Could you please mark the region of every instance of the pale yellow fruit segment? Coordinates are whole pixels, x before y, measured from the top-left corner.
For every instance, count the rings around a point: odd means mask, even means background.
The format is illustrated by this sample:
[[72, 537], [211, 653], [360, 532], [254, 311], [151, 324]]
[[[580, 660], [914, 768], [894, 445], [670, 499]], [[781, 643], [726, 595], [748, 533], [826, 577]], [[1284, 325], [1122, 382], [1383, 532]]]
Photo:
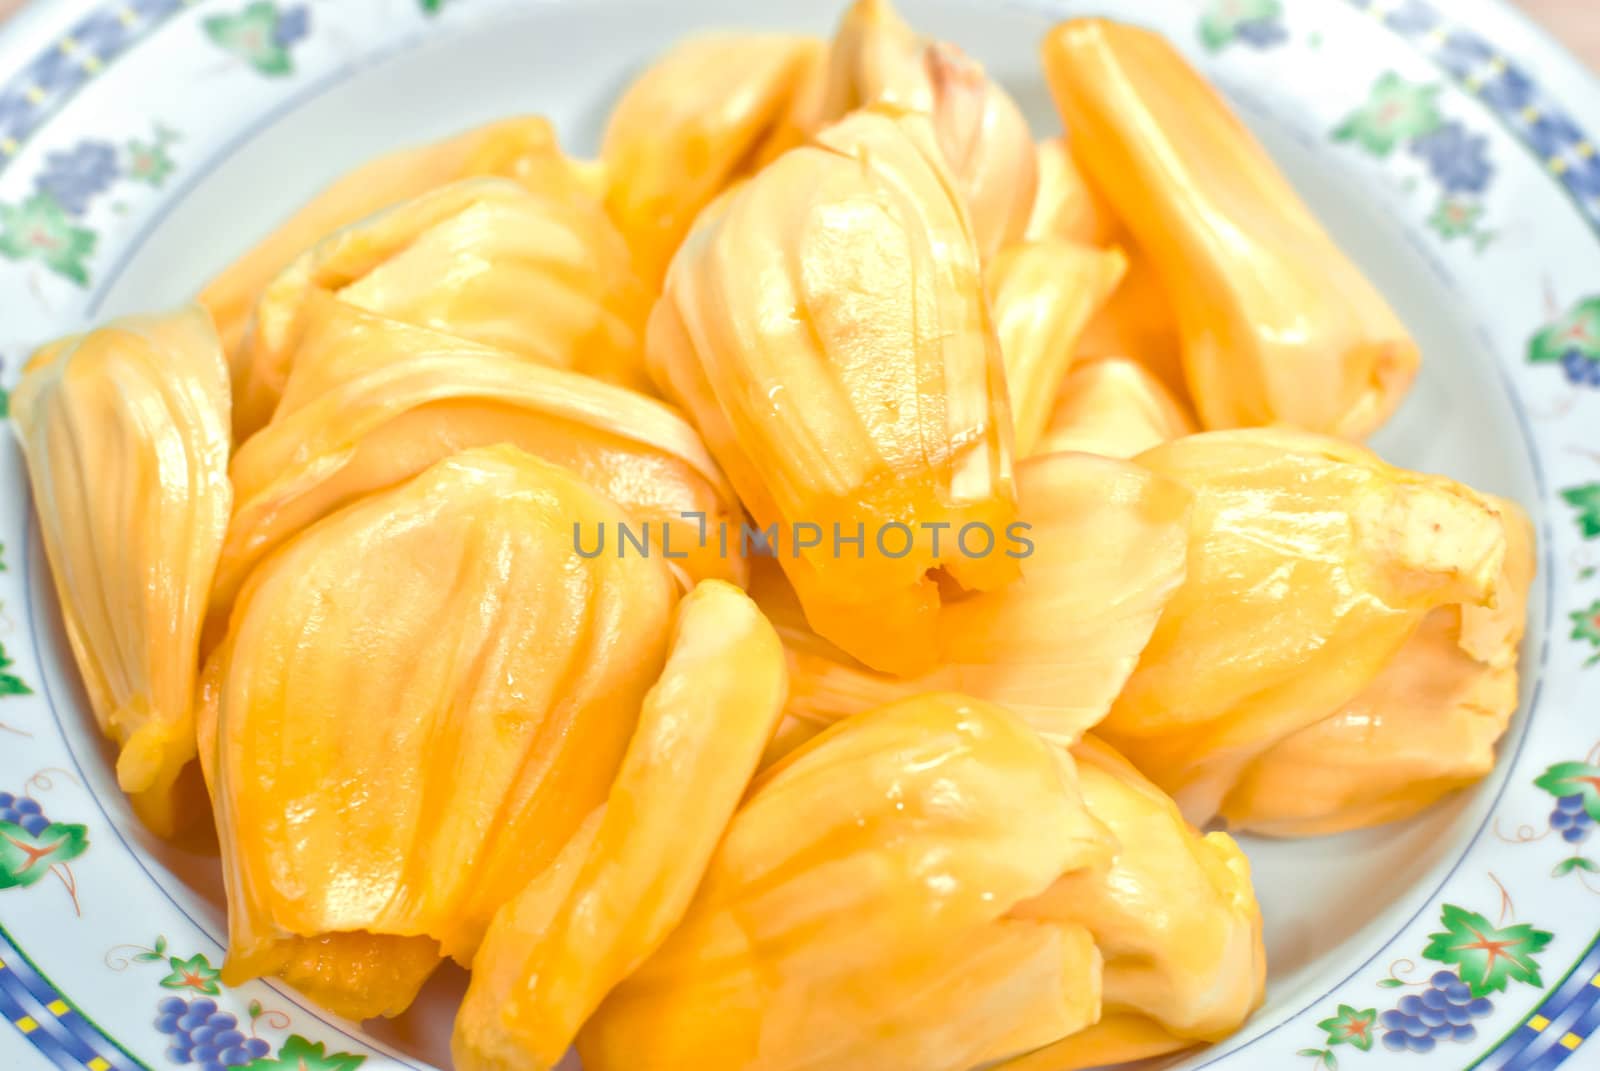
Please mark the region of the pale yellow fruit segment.
[[[206, 285], [197, 299], [213, 316], [229, 359], [237, 359], [255, 303], [265, 286], [294, 259], [329, 234], [377, 212], [458, 180], [476, 176], [500, 176], [538, 187], [558, 178], [570, 167], [559, 151], [553, 129], [546, 120], [529, 115], [499, 120], [430, 144], [407, 148], [372, 159], [332, 183]], [[588, 176], [579, 174], [573, 179], [594, 185]]]
[[[238, 599], [225, 641], [211, 659], [200, 717], [200, 744], [218, 826], [229, 905], [229, 949], [223, 975], [231, 985], [263, 974], [307, 972], [318, 984], [309, 995], [346, 1015], [393, 1014], [404, 1008], [441, 953], [469, 963], [496, 910], [548, 866], [609, 791], [646, 692], [663, 664], [675, 583], [659, 558], [576, 557], [572, 544], [573, 522], [616, 524], [624, 514], [564, 469], [503, 446], [457, 453], [395, 489], [363, 499], [302, 532], [255, 570]], [[410, 965], [378, 986], [364, 970], [335, 967], [341, 956], [385, 970]], [[318, 953], [332, 934], [342, 944], [330, 954]]]
[[823, 44], [814, 37], [772, 33], [717, 33], [693, 37], [671, 48], [631, 84], [608, 118], [601, 150], [607, 178], [606, 206], [632, 247], [641, 276], [654, 288], [664, 276], [671, 258], [701, 210], [748, 171], [771, 142], [798, 142], [791, 112], [820, 59]]
[[1072, 152], [1156, 267], [1176, 310], [1189, 389], [1206, 428], [1253, 427], [1285, 422], [1319, 432], [1360, 439], [1384, 422], [1408, 390], [1420, 362], [1417, 347], [1385, 300], [1336, 246], [1264, 150], [1218, 95], [1169, 42], [1154, 32], [1097, 18], [1065, 22], [1050, 33], [1043, 46], [1044, 64], [1059, 111], [1072, 136]]
[[639, 722], [604, 807], [569, 845], [560, 860], [500, 909], [473, 964], [473, 982], [457, 1018], [452, 1048], [457, 1071], [533, 1071], [554, 1066], [568, 1049], [581, 1024], [609, 991], [662, 943], [681, 918], [782, 714], [787, 682], [781, 645], [770, 624], [742, 591], [719, 581], [706, 581], [680, 602], [666, 667], [644, 701]]
[[[1004, 373], [983, 294], [977, 249], [926, 117], [877, 108], [859, 111], [778, 159], [709, 209], [680, 250], [649, 325], [648, 357], [657, 382], [686, 408], [758, 525], [779, 527], [780, 559], [817, 631], [862, 660], [882, 670], [911, 674], [931, 667], [939, 588], [934, 569], [968, 590], [997, 588], [1017, 576], [1017, 562], [1001, 553], [963, 556], [949, 537], [935, 553], [927, 524], [987, 526], [999, 543], [1015, 516]], [[792, 554], [799, 524], [816, 525], [817, 543]], [[864, 541], [835, 553], [834, 532]]]
[[935, 695], [906, 700], [839, 724], [764, 772], [735, 816], [682, 923], [662, 947], [609, 997], [579, 1035], [579, 1052], [588, 1071], [827, 1069], [831, 1071], [958, 1071], [1084, 1027], [1098, 1015], [1099, 956], [1081, 925], [1007, 918], [1008, 910], [1075, 869], [1107, 866], [1115, 844], [1084, 809], [1071, 760], [1001, 709], [959, 696]]
[[1074, 365], [1057, 397], [1046, 428], [1036, 450], [1040, 453], [1075, 451], [1129, 459], [1156, 446], [1195, 432], [1193, 419], [1183, 406], [1143, 364], [1124, 358], [1110, 358]]
[[1186, 579], [1165, 609], [1148, 647], [1099, 731], [1177, 801], [1190, 821], [1201, 824], [1212, 818], [1249, 763], [1274, 744], [1353, 700], [1391, 663], [1429, 611], [1446, 605], [1493, 606], [1508, 545], [1500, 512], [1491, 501], [1448, 479], [1395, 469], [1361, 447], [1336, 439], [1282, 428], [1191, 435], [1139, 455], [1138, 463], [1186, 486], [1194, 493]]
[[628, 248], [595, 199], [570, 181], [553, 182], [536, 190], [506, 179], [480, 178], [446, 185], [326, 236], [277, 275], [263, 292], [235, 370], [235, 434], [243, 439], [270, 420], [297, 360], [312, 297], [326, 292], [355, 307], [490, 345], [533, 363], [572, 370], [639, 390], [649, 387], [643, 368], [643, 331], [650, 304], [649, 292], [633, 274]]
[[880, 102], [930, 116], [940, 148], [967, 209], [981, 255], [986, 259], [1022, 237], [1034, 205], [1039, 170], [1035, 145], [1023, 114], [1008, 93], [953, 43], [924, 39], [902, 20], [887, 0], [857, 0], [843, 17], [828, 51], [815, 126], [824, 125], [864, 106]]
[[[251, 569], [275, 548], [340, 507], [400, 483], [459, 450], [505, 442], [566, 468], [623, 508], [635, 538], [690, 578], [719, 577], [742, 583], [745, 561], [709, 539], [701, 545], [701, 520], [712, 531], [741, 517], [737, 500], [697, 435], [676, 410], [652, 398], [575, 373], [529, 364], [503, 351], [364, 312], [323, 294], [310, 302], [297, 364], [275, 419], [241, 446], [230, 470], [238, 498], [211, 598], [214, 633]], [[616, 529], [579, 528], [571, 534], [572, 545], [592, 554], [641, 553]]]
[[1535, 571], [1534, 534], [1530, 523], [1515, 504], [1495, 499], [1504, 521], [1509, 544], [1494, 607], [1454, 606], [1434, 610], [1374, 681], [1344, 707], [1271, 747], [1252, 763], [1225, 800], [1221, 813], [1236, 828], [1275, 836], [1302, 836], [1334, 833], [1411, 817], [1452, 790], [1475, 782], [1493, 770], [1496, 746], [1518, 704], [1518, 655], [1525, 625], [1527, 593]]
[[985, 265], [985, 282], [1006, 372], [1009, 399], [1014, 423], [1014, 451], [1019, 460], [1035, 453], [1068, 373], [1081, 332], [1120, 283], [1127, 264], [1123, 253], [1051, 239], [1009, 245]]
[[201, 804], [182, 775], [195, 756], [193, 701], [201, 623], [233, 499], [227, 473], [229, 442], [229, 390], [223, 354], [209, 315], [193, 306], [165, 315], [128, 317], [45, 346], [31, 358], [9, 402], [28, 467], [34, 502], [69, 642], [97, 723], [118, 748], [116, 779], [144, 822], [161, 835], [172, 835]]

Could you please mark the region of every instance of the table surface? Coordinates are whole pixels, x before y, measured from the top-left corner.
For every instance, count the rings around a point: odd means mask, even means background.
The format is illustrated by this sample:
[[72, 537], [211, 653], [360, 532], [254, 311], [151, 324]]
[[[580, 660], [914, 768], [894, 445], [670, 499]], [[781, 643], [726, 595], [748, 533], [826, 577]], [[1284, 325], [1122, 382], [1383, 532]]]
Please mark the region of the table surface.
[[[1511, 0], [1541, 23], [1594, 70], [1600, 71], [1600, 8], [1600, 0]], [[0, 0], [0, 21], [23, 5], [28, 0]]]

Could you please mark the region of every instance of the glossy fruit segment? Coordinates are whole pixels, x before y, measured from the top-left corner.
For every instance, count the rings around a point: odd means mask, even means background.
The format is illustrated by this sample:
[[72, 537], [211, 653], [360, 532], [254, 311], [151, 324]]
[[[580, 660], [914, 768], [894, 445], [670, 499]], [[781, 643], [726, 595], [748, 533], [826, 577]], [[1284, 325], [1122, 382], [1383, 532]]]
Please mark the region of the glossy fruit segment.
[[1080, 362], [1117, 358], [1131, 359], [1155, 376], [1174, 397], [1193, 409], [1183, 365], [1183, 349], [1176, 314], [1164, 283], [1151, 260], [1125, 232], [1117, 241], [1129, 260], [1121, 282], [1079, 336], [1075, 357]]
[[579, 1051], [587, 1071], [766, 1070], [959, 1071], [1060, 1037], [1093, 1021], [1098, 1009], [1099, 957], [1082, 925], [1007, 918], [1008, 911], [1075, 869], [1108, 865], [1114, 843], [1082, 807], [1071, 760], [1000, 708], [956, 696], [934, 694], [898, 703], [842, 723], [792, 753], [760, 777], [727, 832], [683, 921], [663, 946], [607, 999], [579, 1036]]
[[931, 116], [938, 144], [969, 213], [980, 252], [986, 258], [1022, 237], [1032, 211], [1038, 179], [1037, 153], [1026, 122], [1014, 100], [979, 65], [951, 43], [924, 39], [902, 20], [887, 0], [857, 0], [845, 15], [830, 46], [820, 104], [819, 125], [834, 121], [865, 105], [881, 102]]
[[1406, 644], [1365, 690], [1335, 713], [1285, 738], [1253, 761], [1228, 796], [1221, 812], [1235, 828], [1276, 836], [1306, 836], [1340, 832], [1411, 817], [1451, 790], [1476, 782], [1493, 769], [1496, 743], [1504, 732], [1519, 700], [1517, 661], [1525, 622], [1527, 593], [1535, 571], [1533, 529], [1518, 506], [1495, 499], [1505, 525], [1508, 547], [1494, 607], [1454, 606], [1432, 610]]
[[936, 668], [910, 679], [874, 672], [809, 630], [785, 584], [758, 563], [751, 590], [783, 636], [791, 674], [790, 714], [815, 724], [827, 724], [894, 700], [930, 691], [959, 691], [1009, 708], [1047, 738], [1070, 745], [1104, 716], [1134, 668], [1163, 611], [1184, 580], [1190, 496], [1182, 486], [1129, 462], [1078, 455], [1033, 457], [1017, 467], [1018, 485], [1031, 553], [1022, 561], [1023, 580], [1004, 589], [947, 600], [938, 615]]
[[447, 185], [334, 233], [295, 260], [267, 286], [258, 304], [238, 373], [235, 433], [246, 437], [270, 419], [296, 361], [311, 298], [321, 292], [359, 308], [487, 344], [536, 364], [576, 371], [640, 390], [649, 386], [642, 365], [643, 331], [650, 295], [631, 271], [629, 250], [596, 201], [568, 182], [535, 191], [510, 180], [483, 178]]
[[546, 120], [526, 115], [500, 120], [441, 141], [397, 151], [366, 162], [321, 191], [280, 226], [211, 281], [198, 298], [214, 318], [226, 351], [232, 356], [240, 349], [256, 299], [268, 283], [297, 257], [327, 235], [372, 214], [452, 182], [474, 176], [498, 176], [539, 184], [549, 180], [549, 173], [566, 169], [552, 128]]
[[628, 530], [578, 528], [569, 532], [569, 543], [589, 555], [649, 554], [669, 560], [691, 578], [719, 577], [742, 582], [744, 562], [738, 554], [722, 554], [715, 540], [700, 544], [701, 516], [711, 529], [741, 517], [737, 501], [698, 437], [677, 411], [651, 398], [568, 371], [530, 365], [505, 352], [367, 313], [323, 296], [310, 310], [301, 355], [277, 418], [241, 447], [230, 470], [238, 498], [212, 593], [212, 616], [225, 619], [240, 585], [263, 557], [313, 523], [353, 501], [401, 483], [459, 450], [505, 442], [567, 469], [624, 509]]
[[1073, 367], [1057, 397], [1047, 427], [1036, 449], [1040, 453], [1078, 451], [1128, 459], [1156, 446], [1195, 432], [1194, 420], [1154, 374], [1137, 362], [1120, 357], [1087, 362]]
[[[647, 689], [662, 665], [675, 584], [659, 558], [578, 557], [572, 543], [572, 524], [616, 524], [625, 515], [566, 470], [504, 446], [458, 453], [395, 489], [365, 498], [304, 531], [257, 568], [237, 599], [226, 640], [212, 658], [200, 716], [200, 744], [219, 829], [229, 904], [230, 947], [223, 975], [230, 984], [314, 962], [320, 1000], [350, 1015], [393, 1014], [410, 999], [404, 988], [367, 990], [361, 962], [381, 970], [425, 938], [456, 960], [469, 963], [495, 911], [549, 865], [610, 788]], [[337, 952], [315, 952], [328, 935], [341, 935], [354, 966], [341, 971]]]
[[1393, 468], [1360, 446], [1287, 428], [1205, 433], [1171, 442], [1139, 456], [1138, 463], [1188, 487], [1194, 494], [1186, 581], [1168, 604], [1141, 661], [1099, 731], [1177, 801], [1191, 822], [1208, 822], [1249, 763], [1280, 740], [1328, 715], [1360, 694], [1395, 657], [1430, 610], [1453, 605], [1490, 606], [1496, 601], [1507, 542], [1500, 512], [1491, 501], [1450, 480]]
[[229, 395], [225, 360], [208, 314], [194, 306], [164, 315], [128, 317], [48, 345], [33, 355], [9, 401], [27, 463], [34, 503], [70, 645], [97, 723], [118, 748], [115, 776], [143, 821], [158, 834], [171, 835], [193, 815], [192, 787], [179, 778], [195, 756], [193, 700], [201, 623], [233, 497], [228, 479]]
[[682, 918], [782, 713], [787, 684], [781, 643], [770, 625], [744, 592], [718, 580], [700, 585], [680, 603], [666, 669], [645, 699], [635, 732], [604, 808], [570, 844], [558, 862], [499, 910], [473, 965], [473, 981], [456, 1022], [452, 1048], [457, 1071], [531, 1071], [552, 1067], [563, 1057], [580, 1026], [609, 990], [654, 952]]
[[1417, 370], [1419, 351], [1385, 301], [1330, 239], [1270, 158], [1215, 92], [1162, 36], [1097, 18], [1066, 21], [1047, 37], [1043, 51], [1046, 72], [1078, 160], [1156, 266], [1177, 311], [1188, 386], [1206, 428], [1235, 428], [1286, 422], [1319, 432], [1360, 439], [1382, 424], [1404, 396]]
[[[967, 590], [1000, 587], [1017, 575], [1017, 562], [1001, 553], [965, 556], [950, 536], [970, 524], [989, 529], [1000, 544], [1015, 515], [1003, 366], [990, 324], [972, 234], [926, 118], [879, 107], [857, 112], [819, 135], [816, 142], [785, 154], [705, 213], [677, 257], [650, 322], [648, 355], [656, 380], [687, 409], [759, 527], [777, 526], [779, 556], [816, 631], [875, 668], [908, 674], [930, 669], [939, 592], [936, 569]], [[945, 539], [936, 551], [932, 525], [944, 525]]]
[[766, 145], [776, 138], [798, 138], [789, 112], [821, 57], [822, 43], [811, 36], [769, 33], [717, 33], [690, 38], [667, 51], [629, 87], [610, 115], [601, 145], [607, 180], [606, 207], [633, 249], [640, 274], [652, 288], [659, 284], [673, 255], [700, 211], [737, 179], [745, 176]]
[[1024, 236], [1029, 241], [1057, 239], [1104, 248], [1119, 244], [1122, 237], [1122, 226], [1103, 197], [1095, 191], [1073, 158], [1066, 138], [1058, 136], [1038, 143], [1036, 149], [1038, 165], [1038, 188]]
[[1200, 834], [1186, 823], [1171, 800], [1107, 745], [1090, 735], [1073, 749], [1086, 806], [1113, 834], [1121, 846], [1109, 871], [1066, 874], [1042, 896], [1013, 910], [1015, 917], [1077, 923], [1090, 930], [1104, 959], [1103, 1003], [1106, 1020], [1020, 1063], [1019, 1067], [1086, 1067], [1119, 1062], [1221, 1039], [1236, 1030], [1263, 1001], [1266, 971], [1261, 918], [1246, 857], [1228, 834]]
[[985, 282], [1006, 372], [1010, 404], [1014, 423], [1014, 451], [1019, 460], [1035, 452], [1072, 361], [1074, 351], [1084, 327], [1117, 287], [1126, 268], [1126, 259], [1118, 249], [1104, 250], [1053, 238], [1009, 245], [985, 265]]

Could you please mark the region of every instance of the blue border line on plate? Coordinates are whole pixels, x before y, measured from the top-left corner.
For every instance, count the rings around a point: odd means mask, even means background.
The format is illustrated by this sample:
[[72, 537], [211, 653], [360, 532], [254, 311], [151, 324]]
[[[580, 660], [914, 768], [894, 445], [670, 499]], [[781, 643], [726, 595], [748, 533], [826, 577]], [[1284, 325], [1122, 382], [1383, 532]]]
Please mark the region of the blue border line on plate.
[[92, 12], [30, 61], [0, 89], [0, 173], [18, 155], [30, 137], [112, 62], [155, 31], [173, 16], [199, 0], [121, 0]]
[[1388, 29], [1412, 43], [1463, 90], [1483, 103], [1512, 135], [1528, 149], [1568, 195], [1596, 233], [1600, 236], [1600, 144], [1590, 137], [1534, 79], [1478, 33], [1446, 17], [1430, 0], [1343, 0], [1347, 4], [1370, 15]]
[[15, 944], [8, 932], [0, 925], [0, 1014], [57, 1067], [73, 1071], [150, 1071], [147, 1065], [137, 1060], [76, 1007], [37, 968]]

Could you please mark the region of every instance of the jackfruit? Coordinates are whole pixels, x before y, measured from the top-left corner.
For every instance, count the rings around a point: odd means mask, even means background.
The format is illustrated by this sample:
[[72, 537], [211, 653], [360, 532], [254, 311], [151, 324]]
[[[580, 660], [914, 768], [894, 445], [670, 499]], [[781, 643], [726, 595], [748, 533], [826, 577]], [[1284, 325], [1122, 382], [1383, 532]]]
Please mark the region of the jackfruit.
[[442, 955], [469, 964], [496, 910], [550, 865], [611, 787], [645, 694], [663, 664], [675, 584], [660, 559], [576, 556], [572, 524], [616, 524], [624, 514], [566, 470], [504, 446], [459, 452], [399, 487], [366, 498], [303, 531], [254, 571], [235, 605], [226, 639], [208, 663], [198, 739], [219, 831], [229, 909], [229, 949], [222, 973], [228, 985], [279, 972], [329, 1010], [354, 1018], [402, 1011]]
[[1250, 762], [1278, 742], [1352, 701], [1393, 660], [1429, 611], [1448, 605], [1493, 606], [1508, 542], [1500, 513], [1491, 501], [1452, 480], [1395, 469], [1361, 447], [1337, 439], [1284, 429], [1255, 429], [1188, 436], [1139, 455], [1137, 463], [1188, 487], [1194, 494], [1186, 579], [1166, 607], [1140, 662], [1098, 732], [1176, 800], [1191, 823], [1209, 822]]
[[534, 191], [508, 179], [480, 178], [444, 186], [329, 235], [297, 259], [266, 286], [257, 307], [236, 379], [235, 433], [241, 440], [270, 420], [295, 362], [311, 296], [322, 291], [358, 308], [491, 345], [533, 363], [580, 372], [635, 389], [649, 388], [642, 364], [643, 331], [650, 304], [649, 292], [632, 273], [627, 246], [595, 200], [563, 188]]
[[116, 778], [142, 820], [159, 835], [171, 836], [205, 806], [197, 777], [184, 775], [196, 755], [193, 705], [200, 628], [233, 498], [228, 476], [229, 396], [225, 361], [209, 315], [193, 306], [164, 315], [128, 317], [45, 346], [30, 359], [9, 402], [33, 488], [34, 502], [67, 634], [96, 722], [117, 747]]
[[[808, 145], [785, 154], [706, 211], [681, 249], [650, 321], [647, 354], [656, 381], [686, 408], [758, 526], [775, 526], [781, 559], [815, 630], [873, 667], [908, 675], [931, 668], [939, 589], [935, 569], [967, 590], [1000, 587], [1017, 575], [1017, 562], [998, 553], [966, 557], [949, 540], [935, 553], [928, 525], [986, 526], [998, 541], [1015, 516], [1004, 373], [983, 294], [976, 247], [926, 118], [877, 107], [855, 112]], [[858, 536], [859, 555], [837, 541]]]
[[1192, 418], [1154, 374], [1141, 364], [1128, 359], [1112, 358], [1092, 361], [1073, 367], [1058, 395], [1046, 429], [1036, 449], [1040, 453], [1078, 451], [1128, 459], [1158, 445], [1196, 432]]
[[667, 665], [645, 700], [637, 728], [603, 810], [595, 814], [553, 865], [499, 911], [474, 961], [472, 983], [457, 1019], [452, 1045], [456, 1071], [531, 1071], [553, 1067], [567, 1051], [579, 1027], [610, 989], [639, 966], [680, 922], [782, 713], [786, 687], [782, 648], [771, 626], [743, 591], [719, 581], [706, 581], [680, 602]]
[[1386, 302], [1337, 247], [1258, 143], [1217, 94], [1166, 40], [1153, 32], [1100, 19], [1078, 19], [1061, 24], [1045, 39], [1044, 66], [1078, 161], [1152, 260], [1177, 311], [1188, 387], [1205, 428], [1217, 429], [1291, 423], [1315, 432], [1362, 438], [1386, 420], [1408, 389], [1420, 362], [1417, 347]]
[[1083, 807], [1070, 758], [1000, 708], [958, 696], [936, 695], [907, 700], [838, 724], [761, 774], [732, 822], [685, 917], [663, 946], [607, 998], [579, 1035], [578, 1048], [586, 1071], [826, 1069], [830, 1071], [956, 1071], [1037, 1046], [1090, 1024], [1099, 1014], [1099, 956], [1082, 924], [1008, 918], [1011, 906], [1038, 895], [1066, 872], [1109, 865], [1114, 843]]

